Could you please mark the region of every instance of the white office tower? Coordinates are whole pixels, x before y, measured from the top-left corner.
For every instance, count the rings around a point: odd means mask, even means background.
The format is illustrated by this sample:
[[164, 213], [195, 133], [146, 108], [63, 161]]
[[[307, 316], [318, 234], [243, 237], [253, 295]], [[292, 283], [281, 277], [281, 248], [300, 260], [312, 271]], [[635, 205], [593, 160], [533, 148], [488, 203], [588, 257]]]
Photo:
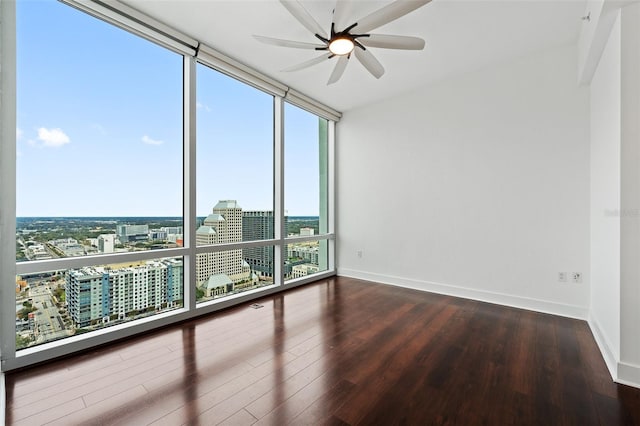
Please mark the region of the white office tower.
[[[211, 214], [205, 218], [203, 224], [196, 232], [196, 245], [200, 246], [216, 244], [242, 242], [242, 210], [235, 200], [221, 200], [214, 207]], [[226, 275], [235, 284], [241, 283], [251, 279], [250, 267], [242, 260], [242, 249], [237, 249], [197, 255], [197, 266], [196, 271], [198, 285], [202, 285], [212, 276], [222, 274]]]
[[116, 234], [100, 234], [97, 240], [98, 248], [100, 253], [114, 253], [115, 249], [115, 242]]

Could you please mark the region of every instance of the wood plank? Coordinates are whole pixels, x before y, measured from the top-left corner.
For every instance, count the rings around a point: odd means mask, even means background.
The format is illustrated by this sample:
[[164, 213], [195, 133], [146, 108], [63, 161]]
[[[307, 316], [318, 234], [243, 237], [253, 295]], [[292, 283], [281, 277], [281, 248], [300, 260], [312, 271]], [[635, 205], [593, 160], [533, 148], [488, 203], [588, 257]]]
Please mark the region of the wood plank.
[[8, 425], [34, 424], [169, 425], [196, 424], [293, 424], [297, 425], [394, 424], [607, 424], [640, 424], [640, 390], [613, 383], [587, 324], [577, 320], [347, 278], [333, 278], [258, 299], [262, 309], [249, 309], [249, 303], [49, 363], [6, 375]]

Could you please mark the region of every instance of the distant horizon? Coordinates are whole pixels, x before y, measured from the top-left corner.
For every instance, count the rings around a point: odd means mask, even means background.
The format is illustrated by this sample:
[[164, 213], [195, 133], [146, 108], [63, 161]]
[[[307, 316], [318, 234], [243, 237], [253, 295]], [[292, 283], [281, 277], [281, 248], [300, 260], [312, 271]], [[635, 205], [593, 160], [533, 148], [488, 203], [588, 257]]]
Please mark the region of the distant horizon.
[[[183, 218], [183, 216], [137, 216], [133, 215], [113, 216], [69, 216], [64, 215], [60, 216], [16, 216], [16, 219], [102, 219], [125, 218], [140, 218], [163, 219], [172, 219]], [[319, 215], [285, 215], [285, 217], [319, 218]], [[203, 218], [207, 217], [207, 215], [198, 215], [197, 218]], [[248, 211], [257, 211], [255, 210], [245, 210]]]

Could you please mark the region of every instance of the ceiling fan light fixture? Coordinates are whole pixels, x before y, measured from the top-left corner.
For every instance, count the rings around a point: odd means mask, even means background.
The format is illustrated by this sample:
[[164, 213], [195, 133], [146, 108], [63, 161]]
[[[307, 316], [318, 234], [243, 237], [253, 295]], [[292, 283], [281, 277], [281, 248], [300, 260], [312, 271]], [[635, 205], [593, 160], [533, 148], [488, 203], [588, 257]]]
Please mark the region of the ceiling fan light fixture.
[[[422, 50], [426, 44], [423, 39], [416, 37], [370, 33], [372, 31], [408, 14], [430, 2], [432, 0], [395, 0], [379, 9], [354, 22], [350, 26], [345, 26], [344, 15], [345, 3], [359, 0], [331, 0], [335, 2], [329, 36], [301, 3], [313, 0], [278, 0], [301, 25], [311, 32], [316, 39], [320, 40], [322, 44], [280, 39], [262, 36], [254, 36], [258, 41], [276, 46], [321, 51], [322, 55], [281, 71], [298, 71], [331, 59], [336, 63], [327, 84], [333, 84], [340, 79], [353, 52], [355, 57], [374, 78], [379, 79], [385, 72], [384, 68], [368, 48], [398, 49], [405, 50]], [[342, 29], [336, 32], [336, 28]]]
[[342, 56], [350, 54], [354, 50], [355, 44], [352, 38], [344, 36], [339, 36], [341, 37], [337, 37], [330, 41], [328, 48], [331, 53], [338, 56]]

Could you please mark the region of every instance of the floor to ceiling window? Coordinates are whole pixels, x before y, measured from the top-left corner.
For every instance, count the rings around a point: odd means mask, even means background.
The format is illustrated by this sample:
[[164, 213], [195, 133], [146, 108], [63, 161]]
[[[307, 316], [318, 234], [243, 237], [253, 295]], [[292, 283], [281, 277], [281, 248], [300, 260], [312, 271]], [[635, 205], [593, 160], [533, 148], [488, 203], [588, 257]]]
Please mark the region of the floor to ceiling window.
[[207, 249], [197, 254], [196, 275], [196, 291], [198, 303], [274, 284], [274, 246], [245, 247], [219, 252], [219, 245], [270, 239], [274, 239], [274, 100], [272, 96], [201, 64], [197, 65], [197, 137], [196, 194], [197, 216], [196, 245]]
[[[59, 2], [16, 2], [16, 70], [15, 213], [15, 261], [15, 333], [2, 332], [2, 357], [12, 369], [45, 359], [47, 351], [58, 355], [214, 310], [270, 292], [333, 273], [333, 227], [331, 223], [333, 122], [284, 100], [285, 91], [264, 91], [233, 77], [234, 72], [216, 70], [216, 65], [189, 53], [148, 36], [149, 26], [140, 29], [137, 18], [126, 30]], [[12, 315], [4, 301], [2, 321], [13, 321]], [[13, 292], [14, 280], [3, 273], [4, 285]]]
[[284, 148], [285, 210], [287, 217], [287, 236], [289, 241], [286, 247], [284, 274], [285, 280], [291, 280], [327, 270], [328, 244], [326, 237], [328, 226], [327, 159], [328, 121], [290, 104], [285, 104]]
[[[139, 256], [140, 252], [179, 247], [183, 231], [182, 168], [183, 132], [182, 56], [58, 2], [17, 2], [17, 95], [16, 222], [16, 346], [18, 350], [160, 313], [183, 306], [182, 257]], [[89, 58], [80, 52], [94, 52]]]

